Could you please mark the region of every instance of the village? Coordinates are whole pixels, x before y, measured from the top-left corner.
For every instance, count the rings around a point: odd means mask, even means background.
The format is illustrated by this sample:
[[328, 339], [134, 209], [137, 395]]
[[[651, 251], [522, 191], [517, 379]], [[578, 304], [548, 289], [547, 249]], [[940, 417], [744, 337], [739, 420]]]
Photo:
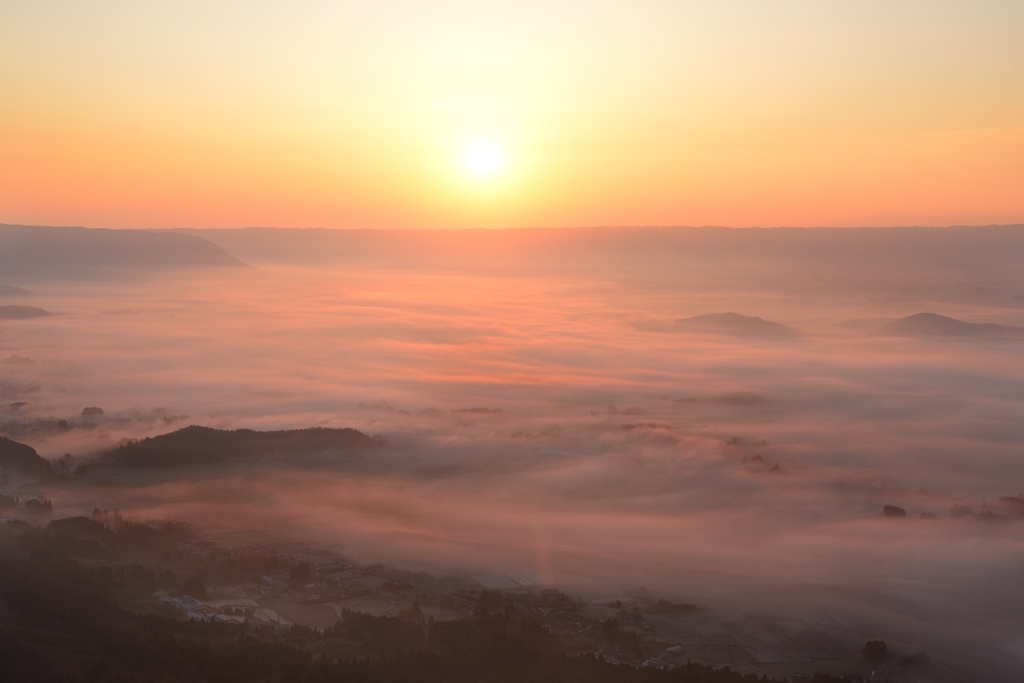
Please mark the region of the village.
[[253, 540], [253, 532], [233, 532], [218, 536], [186, 539], [190, 552], [210, 556], [227, 553], [280, 557], [279, 567], [243, 583], [198, 587], [203, 597], [158, 590], [153, 597], [183, 618], [257, 624], [286, 629], [294, 625], [322, 629], [331, 627], [348, 612], [391, 617], [422, 624], [499, 614], [515, 614], [535, 621], [558, 637], [567, 651], [577, 654], [593, 653], [609, 661], [644, 667], [668, 668], [689, 662], [729, 667], [735, 671], [795, 681], [810, 680], [814, 671], [828, 671], [855, 681], [958, 681], [956, 674], [931, 665], [914, 676], [893, 657], [876, 662], [866, 660], [854, 645], [854, 626], [838, 616], [782, 620], [767, 624], [767, 618], [751, 619], [719, 607], [711, 609], [692, 603], [677, 602], [640, 587], [625, 590], [621, 596], [583, 598], [551, 585], [534, 571], [443, 577], [351, 562], [322, 549], [305, 546], [286, 550], [268, 543], [242, 545], [240, 541]]

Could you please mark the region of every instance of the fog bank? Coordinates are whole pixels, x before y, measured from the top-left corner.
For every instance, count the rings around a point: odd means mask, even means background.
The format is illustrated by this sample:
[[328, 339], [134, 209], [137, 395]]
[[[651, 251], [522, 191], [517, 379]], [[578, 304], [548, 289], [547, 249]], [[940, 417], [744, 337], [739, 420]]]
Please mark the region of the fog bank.
[[[288, 463], [255, 459], [186, 468], [102, 473], [52, 492], [57, 509], [116, 504], [141, 516], [184, 518], [211, 529], [252, 528], [330, 546], [350, 556], [436, 572], [536, 571], [552, 581], [601, 597], [640, 583], [681, 598], [753, 609], [841, 613], [886, 637], [1012, 670], [1014, 649], [1024, 641], [1014, 607], [1024, 595], [1024, 457], [1024, 343], [1010, 338], [878, 336], [872, 332], [893, 320], [928, 311], [975, 323], [1024, 326], [1022, 277], [1002, 268], [1019, 254], [1019, 230], [1006, 228], [954, 262], [827, 249], [801, 254], [767, 250], [755, 271], [741, 267], [758, 249], [732, 233], [698, 254], [682, 250], [653, 261], [606, 249], [603, 256], [619, 265], [604, 270], [542, 240], [490, 271], [471, 257], [456, 267], [440, 267], [422, 253], [414, 260], [307, 255], [309, 266], [241, 255], [259, 267], [230, 275], [201, 273], [136, 283], [36, 281], [32, 303], [54, 314], [44, 319], [0, 321], [0, 423], [5, 434], [57, 459], [69, 452], [77, 462], [122, 440], [163, 433], [191, 424], [236, 428], [352, 427], [387, 439], [385, 448], [341, 458], [313, 452]], [[770, 338], [675, 326], [679, 319], [728, 312], [775, 322], [796, 333]], [[659, 242], [636, 233], [640, 253], [656, 254]], [[884, 518], [883, 505], [900, 506], [906, 517]], [[459, 236], [424, 236], [458, 246]], [[82, 416], [85, 406], [102, 407], [103, 415]], [[878, 232], [877, 240], [899, 243], [899, 236]], [[697, 232], [690, 243], [720, 238]]]

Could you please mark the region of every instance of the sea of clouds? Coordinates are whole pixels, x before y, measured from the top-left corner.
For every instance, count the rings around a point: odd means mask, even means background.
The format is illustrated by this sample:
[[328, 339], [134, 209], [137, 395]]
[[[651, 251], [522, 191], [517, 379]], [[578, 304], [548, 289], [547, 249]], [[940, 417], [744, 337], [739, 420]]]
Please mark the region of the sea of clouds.
[[[888, 320], [928, 310], [972, 321], [1024, 325], [1017, 286], [970, 264], [956, 279], [923, 263], [913, 269], [867, 268], [863, 259], [802, 271], [787, 260], [749, 272], [725, 255], [719, 263], [695, 262], [634, 263], [605, 272], [558, 261], [458, 267], [372, 261], [300, 264], [266, 258], [252, 269], [124, 282], [34, 282], [32, 303], [55, 314], [47, 319], [4, 322], [0, 328], [0, 396], [6, 433], [56, 460], [67, 453], [82, 461], [117, 443], [196, 424], [226, 428], [352, 427], [386, 438], [385, 448], [343, 456], [235, 463], [96, 479], [91, 494], [74, 484], [52, 493], [57, 507], [118, 506], [141, 517], [186, 519], [203, 528], [257, 528], [323, 545], [360, 560], [443, 573], [536, 571], [555, 583], [602, 597], [639, 584], [690, 601], [772, 610], [827, 610], [924, 646], [1011, 653], [1024, 639], [1019, 617], [1024, 578], [1024, 498], [1024, 341], [878, 337], [871, 332]], [[672, 332], [677, 318], [729, 310], [794, 326], [800, 335], [786, 340]], [[90, 422], [80, 415], [84, 406], [101, 406], [105, 416]], [[906, 518], [883, 517], [883, 505], [901, 506]]]

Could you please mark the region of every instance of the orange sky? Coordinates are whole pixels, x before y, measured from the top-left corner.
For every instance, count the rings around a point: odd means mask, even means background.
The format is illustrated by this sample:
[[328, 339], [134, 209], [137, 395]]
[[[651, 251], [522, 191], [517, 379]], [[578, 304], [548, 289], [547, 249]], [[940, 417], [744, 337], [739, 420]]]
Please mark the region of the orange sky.
[[[601, 2], [520, 0], [514, 3], [433, 2], [151, 2], [6, 0], [0, 11], [0, 222], [118, 227], [231, 227], [253, 225], [348, 227], [497, 227], [632, 224], [859, 225], [1024, 222], [1024, 4], [1013, 0], [978, 2]], [[466, 151], [482, 141], [501, 152], [500, 167], [478, 176], [465, 164]]]

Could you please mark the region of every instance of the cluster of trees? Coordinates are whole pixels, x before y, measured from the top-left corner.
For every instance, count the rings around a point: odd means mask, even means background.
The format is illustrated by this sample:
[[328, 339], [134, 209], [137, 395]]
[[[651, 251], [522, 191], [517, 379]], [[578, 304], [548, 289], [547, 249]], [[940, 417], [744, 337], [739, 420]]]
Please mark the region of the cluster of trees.
[[[183, 592], [201, 599], [205, 593], [206, 585], [235, 584], [258, 580], [264, 575], [288, 570], [292, 578], [303, 580], [311, 574], [307, 563], [294, 563], [275, 554], [256, 552], [231, 552], [221, 549], [203, 551], [181, 545], [193, 533], [187, 524], [171, 521], [152, 523], [124, 519], [118, 511], [95, 509], [90, 518], [82, 516], [53, 520], [43, 529], [24, 522], [7, 523], [4, 535], [12, 537], [12, 542], [34, 554], [110, 561], [143, 558], [147, 557], [177, 568], [177, 574], [169, 569], [163, 570], [163, 577], [153, 586]], [[177, 578], [179, 574], [189, 579]]]
[[44, 517], [52, 514], [53, 508], [52, 502], [44, 498], [43, 499], [31, 498], [21, 503], [14, 497], [4, 494], [0, 494], [0, 511], [9, 511], [18, 509], [20, 507], [28, 514], [37, 517]]
[[52, 520], [44, 529], [23, 521], [13, 520], [4, 525], [4, 536], [24, 550], [39, 555], [107, 559], [136, 555], [141, 551], [164, 551], [175, 546], [191, 533], [187, 525], [171, 522], [156, 526], [141, 522], [119, 520], [118, 524], [108, 526], [93, 519], [82, 516]]
[[887, 645], [885, 641], [879, 640], [872, 641], [867, 641], [861, 652], [866, 659], [881, 659], [886, 657], [887, 653]]
[[700, 609], [695, 603], [674, 603], [665, 599], [658, 599], [649, 612], [657, 614], [676, 614], [694, 612]]
[[514, 603], [505, 599], [499, 591], [484, 589], [478, 598], [474, 616], [481, 617], [487, 617], [494, 613], [498, 613], [503, 610], [506, 615], [510, 616], [516, 613], [516, 609]]
[[207, 595], [206, 586], [201, 577], [196, 576], [185, 580], [182, 586], [182, 592], [200, 600], [206, 599]]
[[602, 635], [609, 643], [620, 646], [628, 652], [638, 657], [644, 654], [640, 643], [638, 634], [633, 631], [620, 628], [617, 619], [610, 618], [601, 624], [602, 631]]
[[907, 514], [904, 508], [892, 505], [884, 505], [883, 510], [884, 516], [889, 517], [906, 517]]

